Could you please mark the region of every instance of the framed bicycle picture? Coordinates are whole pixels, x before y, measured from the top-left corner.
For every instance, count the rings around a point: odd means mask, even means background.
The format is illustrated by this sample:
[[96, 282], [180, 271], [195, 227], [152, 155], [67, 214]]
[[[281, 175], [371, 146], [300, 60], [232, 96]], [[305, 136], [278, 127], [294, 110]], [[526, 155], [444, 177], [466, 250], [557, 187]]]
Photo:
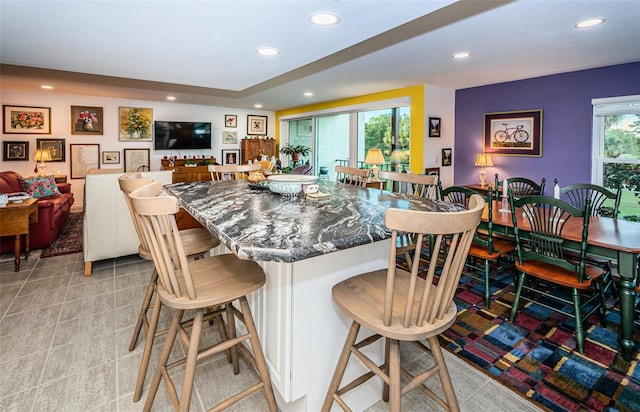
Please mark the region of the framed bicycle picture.
[[533, 110], [529, 111], [519, 111], [486, 113], [484, 116], [484, 152], [499, 155], [519, 156], [538, 157], [542, 157], [542, 110]]

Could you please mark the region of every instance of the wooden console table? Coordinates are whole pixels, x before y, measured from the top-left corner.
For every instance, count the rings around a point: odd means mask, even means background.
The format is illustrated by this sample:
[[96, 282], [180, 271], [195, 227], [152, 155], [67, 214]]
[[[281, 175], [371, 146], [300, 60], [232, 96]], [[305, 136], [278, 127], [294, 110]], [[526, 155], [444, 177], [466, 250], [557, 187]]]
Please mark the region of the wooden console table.
[[30, 252], [30, 239], [29, 224], [38, 222], [38, 212], [37, 199], [31, 198], [19, 203], [10, 203], [0, 209], [0, 236], [15, 236], [14, 244], [15, 266], [16, 273], [20, 270], [20, 263], [21, 241], [22, 235], [25, 235], [25, 261], [28, 257]]

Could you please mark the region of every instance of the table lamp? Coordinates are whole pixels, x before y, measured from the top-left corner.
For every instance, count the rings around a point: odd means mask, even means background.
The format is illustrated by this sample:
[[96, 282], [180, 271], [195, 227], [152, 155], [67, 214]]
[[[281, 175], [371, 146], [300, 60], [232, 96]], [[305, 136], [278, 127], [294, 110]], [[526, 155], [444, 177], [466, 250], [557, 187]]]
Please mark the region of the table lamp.
[[492, 160], [491, 155], [486, 153], [477, 154], [476, 159], [474, 166], [481, 167], [480, 174], [480, 186], [487, 186], [486, 181], [486, 177], [485, 166], [494, 166]]
[[377, 166], [385, 163], [385, 160], [381, 150], [379, 149], [369, 149], [366, 156], [365, 160], [365, 164], [371, 165], [371, 180], [376, 182], [378, 170]]
[[46, 165], [44, 162], [48, 161], [52, 161], [52, 158], [48, 150], [41, 149], [37, 149], [33, 159], [41, 163], [36, 163], [36, 168], [35, 166], [34, 172], [41, 176], [45, 176]]

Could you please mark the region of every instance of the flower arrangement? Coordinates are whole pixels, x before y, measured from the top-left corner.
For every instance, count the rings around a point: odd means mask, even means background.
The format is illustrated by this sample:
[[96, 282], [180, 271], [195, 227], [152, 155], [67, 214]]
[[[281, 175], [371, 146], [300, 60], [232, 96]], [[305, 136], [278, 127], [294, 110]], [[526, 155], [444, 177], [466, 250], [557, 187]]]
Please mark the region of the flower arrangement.
[[131, 108], [129, 111], [127, 116], [122, 118], [122, 122], [121, 127], [122, 133], [126, 134], [133, 137], [134, 136], [140, 137], [142, 134], [147, 133], [151, 125], [150, 119], [143, 113], [142, 109], [135, 108]]
[[44, 127], [44, 118], [42, 112], [33, 112], [19, 111], [17, 112], [12, 112], [11, 121], [11, 127], [17, 129], [28, 129], [32, 128], [36, 129], [40, 129]]

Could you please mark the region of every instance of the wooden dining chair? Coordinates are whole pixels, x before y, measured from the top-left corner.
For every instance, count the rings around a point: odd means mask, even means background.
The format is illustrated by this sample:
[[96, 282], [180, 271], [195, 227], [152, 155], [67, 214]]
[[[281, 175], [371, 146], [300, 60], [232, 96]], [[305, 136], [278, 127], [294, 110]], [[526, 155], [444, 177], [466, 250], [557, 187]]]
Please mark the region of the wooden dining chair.
[[[388, 268], [355, 276], [336, 284], [332, 290], [333, 298], [338, 307], [353, 320], [330, 384], [321, 411], [328, 412], [335, 401], [344, 410], [349, 410], [343, 395], [376, 375], [383, 380], [383, 400], [388, 401], [390, 411], [401, 411], [401, 397], [410, 390], [417, 388], [432, 398], [445, 409], [458, 412], [459, 406], [437, 336], [455, 323], [457, 308], [453, 299], [474, 233], [480, 221], [485, 201], [476, 194], [469, 202], [470, 209], [459, 212], [431, 212], [388, 209], [385, 215], [385, 224], [392, 232], [391, 247]], [[396, 238], [399, 233], [409, 231], [418, 233], [415, 252], [419, 256], [424, 236], [434, 236], [438, 253], [432, 253], [425, 278], [418, 275], [418, 264], [415, 260], [410, 272], [397, 268], [395, 261], [396, 249]], [[432, 354], [435, 364], [430, 369], [415, 376], [401, 366], [400, 342], [412, 342], [418, 347]], [[355, 355], [369, 371], [345, 385], [340, 387], [351, 354]], [[385, 354], [384, 362], [379, 366], [362, 349], [384, 337]], [[446, 400], [440, 399], [424, 382], [437, 373], [440, 379]], [[358, 333], [361, 327], [374, 332], [373, 336], [356, 343]], [[448, 253], [444, 254], [444, 249], [438, 246], [449, 242]], [[400, 380], [404, 378], [410, 380], [404, 387]], [[424, 345], [423, 340], [427, 340], [429, 345]]]
[[274, 163], [270, 160], [259, 160], [254, 162], [260, 165], [260, 171], [264, 174], [268, 174], [273, 172], [275, 167]]
[[[152, 348], [155, 338], [160, 335], [166, 334], [167, 330], [156, 330], [160, 314], [161, 302], [157, 293], [157, 281], [158, 275], [155, 266], [149, 281], [130, 343], [128, 351], [134, 351], [140, 334], [144, 328], [145, 342], [134, 393], [134, 402], [140, 400], [147, 371]], [[118, 179], [119, 186], [122, 192], [131, 215], [134, 226], [140, 242], [138, 250], [140, 257], [146, 260], [152, 260], [150, 248], [141, 230], [140, 224], [135, 217], [130, 197], [130, 192], [154, 182], [153, 180], [142, 176], [138, 171], [121, 175]], [[183, 229], [179, 233], [184, 246], [186, 257], [201, 257], [220, 244], [219, 240], [204, 228]]]
[[[543, 195], [546, 181], [543, 177], [540, 184], [539, 184], [532, 180], [524, 177], [511, 177], [507, 179], [507, 189], [508, 193], [512, 193], [517, 198], [527, 195]], [[499, 200], [503, 192], [503, 184], [504, 180], [500, 181], [497, 173], [495, 175], [495, 181], [494, 185], [495, 191], [494, 195], [496, 200]]]
[[[516, 247], [514, 240], [494, 236], [492, 217], [493, 213], [493, 197], [492, 188], [489, 186], [487, 196], [483, 197], [487, 204], [487, 224], [485, 230], [477, 229], [469, 251], [466, 266], [468, 268], [467, 275], [483, 283], [484, 287], [484, 301], [486, 309], [490, 308], [491, 296], [491, 277], [495, 278], [502, 273], [513, 270], [514, 266], [513, 253]], [[467, 206], [473, 195], [481, 195], [474, 190], [461, 186], [451, 186], [441, 190], [441, 198], [446, 201]]]
[[385, 190], [389, 190], [393, 192], [406, 194], [419, 197], [434, 199], [438, 199], [438, 176], [434, 175], [418, 175], [380, 170], [378, 173], [378, 179], [380, 182], [380, 189]]
[[[576, 346], [579, 353], [584, 353], [584, 341], [583, 320], [598, 311], [601, 324], [606, 327], [606, 310], [603, 283], [604, 270], [598, 266], [586, 264], [587, 241], [591, 210], [590, 199], [586, 200], [584, 209], [577, 208], [561, 200], [546, 196], [536, 195], [527, 196], [517, 199], [510, 194], [511, 211], [516, 243], [517, 259], [515, 265], [517, 272], [517, 287], [510, 318], [513, 323], [518, 313], [527, 313], [527, 307], [534, 305], [572, 317], [575, 321]], [[572, 227], [580, 237], [580, 248], [578, 261], [565, 257], [568, 249], [565, 233], [575, 219], [581, 224]], [[525, 300], [532, 303], [523, 308], [519, 308], [520, 300]], [[570, 297], [566, 297], [557, 290], [570, 292]]]
[[[256, 262], [238, 259], [235, 255], [226, 254], [194, 260], [187, 260], [184, 245], [174, 217], [179, 208], [177, 198], [164, 194], [161, 183], [155, 182], [130, 192], [134, 214], [149, 247], [158, 276], [158, 294], [164, 306], [173, 310], [172, 320], [144, 406], [145, 411], [151, 410], [159, 385], [163, 380], [174, 409], [187, 412], [190, 406], [196, 366], [206, 358], [230, 349], [234, 375], [239, 373], [238, 350], [257, 371], [260, 378], [259, 382], [219, 403], [212, 410], [223, 409], [258, 390], [262, 390], [265, 394], [270, 411], [276, 412], [277, 408], [263, 352], [246, 296], [265, 285], [265, 274]], [[207, 348], [200, 348], [200, 339], [204, 323], [210, 315], [223, 313], [226, 318], [226, 333], [221, 336], [221, 341]], [[187, 347], [185, 358], [168, 362], [178, 334]], [[179, 397], [170, 372], [175, 366], [183, 367], [176, 375], [183, 375], [180, 395]], [[237, 336], [236, 321], [243, 322], [247, 332]], [[189, 319], [184, 319], [185, 312], [194, 315]], [[250, 345], [251, 351], [244, 346], [243, 341]], [[240, 304], [240, 309], [235, 305], [236, 300]]]
[[354, 185], [362, 187], [366, 187], [368, 181], [369, 175], [369, 170], [356, 168], [345, 166], [335, 166], [336, 177], [336, 181], [339, 183]]
[[253, 163], [255, 164], [239, 165], [209, 165], [208, 169], [211, 174], [212, 181], [229, 180], [246, 180], [249, 173], [260, 171], [262, 167], [260, 163]]
[[[378, 178], [381, 190], [388, 190], [394, 193], [399, 193], [411, 196], [422, 197], [432, 199], [437, 199], [438, 195], [438, 176], [430, 175], [418, 175], [380, 170], [378, 173]], [[413, 259], [412, 253], [415, 248], [415, 243], [417, 234], [408, 232], [410, 233], [401, 233], [397, 238], [397, 245], [396, 253], [404, 258], [404, 269], [410, 270]]]
[[[621, 196], [621, 191], [619, 187], [615, 192], [598, 185], [587, 183], [578, 183], [560, 188], [560, 194], [566, 198], [566, 201], [576, 207], [584, 209], [586, 204], [586, 200], [590, 198], [591, 206], [591, 214], [594, 216], [600, 216], [616, 218], [618, 214]], [[587, 263], [600, 266], [605, 272], [603, 280], [605, 291], [615, 289], [610, 260], [595, 256], [587, 255]], [[558, 183], [557, 179], [554, 179], [554, 185]]]

